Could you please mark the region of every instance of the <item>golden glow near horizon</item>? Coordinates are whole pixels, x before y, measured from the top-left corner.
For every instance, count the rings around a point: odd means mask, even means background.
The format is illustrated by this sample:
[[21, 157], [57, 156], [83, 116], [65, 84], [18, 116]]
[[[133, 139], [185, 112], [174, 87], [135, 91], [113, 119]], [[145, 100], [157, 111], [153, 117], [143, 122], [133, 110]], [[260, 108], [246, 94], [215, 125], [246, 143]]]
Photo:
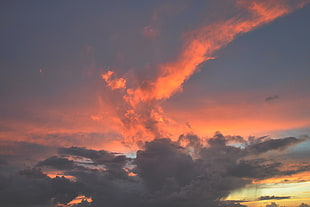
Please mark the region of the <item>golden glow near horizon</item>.
[[[273, 183], [257, 184], [253, 184], [249, 185], [245, 188], [240, 189], [233, 192], [225, 199], [228, 200], [244, 201], [244, 204], [250, 207], [264, 206], [273, 202], [279, 204], [280, 206], [295, 207], [299, 206], [302, 203], [310, 203], [310, 195], [308, 191], [310, 188], [310, 182], [309, 182], [293, 183]], [[262, 196], [290, 197], [286, 199], [275, 199], [259, 200], [258, 198]]]

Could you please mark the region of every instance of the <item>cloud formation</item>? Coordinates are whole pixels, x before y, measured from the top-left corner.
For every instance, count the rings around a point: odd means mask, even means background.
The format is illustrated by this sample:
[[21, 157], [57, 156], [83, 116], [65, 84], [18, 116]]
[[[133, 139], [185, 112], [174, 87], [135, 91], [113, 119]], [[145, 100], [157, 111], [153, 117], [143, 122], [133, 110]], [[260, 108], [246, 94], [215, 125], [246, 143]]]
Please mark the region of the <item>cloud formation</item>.
[[[102, 76], [108, 87], [115, 91], [119, 95], [118, 103], [114, 108], [124, 128], [123, 135], [126, 141], [130, 143], [139, 142], [156, 138], [165, 137], [169, 136], [171, 129], [172, 121], [164, 112], [161, 103], [176, 93], [182, 91], [184, 83], [199, 69], [199, 65], [209, 60], [213, 59], [216, 52], [231, 42], [240, 35], [249, 32], [282, 16], [287, 14], [295, 9], [300, 7], [303, 1], [266, 0], [258, 1], [259, 0], [251, 1], [240, 0], [234, 2], [235, 6], [230, 9], [235, 10], [236, 15], [221, 19], [207, 24], [203, 24], [191, 31], [185, 32], [182, 36], [182, 46], [180, 51], [173, 60], [151, 66], [154, 71], [151, 76], [141, 78], [135, 81], [123, 78], [112, 78], [114, 71], [106, 71]], [[148, 36], [155, 36], [154, 31], [148, 26], [144, 33]], [[128, 82], [134, 82], [127, 86]], [[120, 91], [115, 89], [125, 89]]]
[[[299, 171], [310, 171], [309, 166], [294, 166], [294, 169], [282, 169], [286, 162], [254, 157], [253, 153], [263, 155], [271, 151], [283, 152], [289, 147], [300, 142], [298, 138], [285, 138], [276, 140], [261, 138], [248, 140], [240, 137], [237, 140], [243, 140], [240, 146], [229, 145], [230, 139], [235, 140], [234, 136], [225, 136], [218, 131], [214, 136], [205, 140], [193, 135], [181, 135], [178, 141], [173, 141], [167, 138], [145, 142], [142, 149], [137, 151], [135, 158], [129, 158], [124, 155], [103, 150], [95, 150], [79, 147], [59, 148], [58, 153], [37, 163], [34, 168], [21, 169], [7, 163], [1, 164], [0, 182], [4, 184], [0, 187], [0, 196], [2, 203], [8, 206], [17, 206], [22, 203], [29, 206], [34, 205], [60, 205], [73, 206], [78, 204], [68, 204], [77, 197], [83, 195], [92, 199], [92, 202], [82, 201], [79, 205], [99, 207], [105, 205], [116, 207], [125, 206], [148, 206], [153, 207], [177, 206], [186, 207], [191, 206], [198, 207], [207, 205], [212, 207], [225, 206], [243, 206], [239, 202], [223, 201], [232, 191], [251, 184], [253, 180], [260, 180], [274, 177], [289, 173], [293, 174]], [[50, 178], [44, 172], [50, 169], [61, 170], [65, 176], [73, 177], [74, 181], [61, 177]], [[258, 200], [287, 199], [291, 197], [263, 196]], [[273, 145], [273, 141], [281, 144]], [[269, 146], [261, 148], [256, 146]]]
[[280, 98], [278, 95], [272, 95], [274, 96], [269, 96], [265, 98], [265, 100], [266, 102], [270, 102]]
[[[200, 26], [183, 34], [181, 51], [171, 61], [155, 64], [153, 76], [132, 81], [127, 77], [117, 77], [114, 71], [107, 71], [101, 76], [110, 91], [116, 94], [113, 101], [113, 108], [125, 130], [123, 134], [127, 139], [123, 143], [136, 143], [140, 148], [134, 158], [121, 154], [104, 150], [97, 150], [74, 146], [70, 147], [60, 147], [56, 153], [54, 149], [37, 144], [21, 143], [8, 144], [8, 150], [1, 146], [0, 169], [0, 201], [7, 206], [87, 206], [100, 207], [104, 206], [117, 207], [123, 206], [134, 207], [186, 207], [190, 206], [197, 207], [244, 206], [237, 201], [226, 202], [222, 201], [233, 191], [255, 182], [274, 177], [310, 171], [310, 165], [295, 165], [291, 167], [286, 165], [289, 161], [269, 157], [275, 154], [280, 155], [288, 148], [299, 143], [304, 140], [293, 137], [278, 139], [270, 139], [269, 137], [251, 138], [246, 139], [239, 136], [225, 136], [219, 132], [207, 139], [203, 139], [193, 134], [182, 134], [177, 141], [162, 137], [171, 137], [166, 127], [174, 122], [166, 116], [161, 103], [183, 89], [183, 84], [198, 70], [200, 65], [206, 61], [213, 59], [216, 52], [227, 45], [237, 37], [288, 13], [301, 5], [289, 0], [261, 0], [249, 1], [241, 0], [236, 2], [237, 15]], [[46, 138], [53, 143], [59, 140], [70, 142], [72, 136], [52, 134]], [[152, 38], [158, 37], [159, 33], [152, 27], [145, 27], [143, 35]], [[26, 164], [32, 166], [24, 168], [24, 164], [14, 162], [24, 155], [32, 161]], [[91, 202], [83, 200], [78, 204], [69, 204], [80, 196], [92, 198]], [[63, 173], [63, 177], [53, 177], [47, 174], [52, 170]], [[278, 196], [263, 196], [258, 200], [285, 199]], [[96, 121], [101, 120], [100, 116], [90, 116]], [[277, 207], [277, 203], [271, 203], [268, 207]], [[98, 134], [89, 134], [90, 137], [98, 137]], [[10, 154], [12, 149], [16, 149], [16, 153]], [[309, 206], [303, 203], [301, 207]], [[81, 140], [85, 139], [84, 133]]]
[[1, 204], [7, 206], [33, 206], [37, 205], [44, 206], [51, 206], [58, 203], [66, 204], [79, 195], [80, 192], [83, 191], [83, 186], [81, 183], [73, 182], [63, 177], [50, 178], [45, 174], [38, 168], [30, 168], [19, 171], [15, 171], [9, 166], [1, 166], [1, 170], [0, 177], [1, 185], [0, 190]]
[[289, 199], [292, 197], [290, 196], [262, 196], [257, 199], [259, 200], [276, 200]]

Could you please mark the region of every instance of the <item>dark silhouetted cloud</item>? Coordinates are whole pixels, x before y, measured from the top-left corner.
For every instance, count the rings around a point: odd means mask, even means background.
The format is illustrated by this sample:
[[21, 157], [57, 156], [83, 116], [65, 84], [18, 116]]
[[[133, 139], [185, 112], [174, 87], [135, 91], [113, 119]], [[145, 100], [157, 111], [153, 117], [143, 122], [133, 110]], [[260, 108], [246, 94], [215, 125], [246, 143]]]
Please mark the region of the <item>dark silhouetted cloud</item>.
[[1, 167], [0, 178], [1, 185], [0, 189], [0, 193], [1, 205], [16, 207], [21, 206], [33, 206], [37, 205], [44, 206], [55, 206], [56, 203], [67, 204], [68, 203], [77, 196], [84, 191], [83, 185], [80, 183], [71, 181], [63, 177], [50, 178], [37, 168], [26, 169], [19, 172], [13, 169], [9, 166], [6, 166], [6, 168]]
[[292, 145], [293, 145], [305, 140], [298, 139], [294, 137], [286, 137], [288, 138], [278, 139], [270, 139], [263, 142], [260, 142], [256, 144], [254, 144], [248, 147], [248, 150], [253, 153], [263, 153], [272, 150], [283, 150], [287, 148]]
[[61, 170], [71, 169], [75, 167], [75, 163], [71, 160], [69, 160], [66, 158], [54, 156], [51, 157], [46, 159], [47, 160], [41, 161], [37, 164], [38, 167], [47, 166], [53, 167], [53, 168]]
[[266, 207], [279, 207], [279, 205], [274, 202], [271, 203], [266, 205]]
[[290, 196], [262, 196], [257, 199], [259, 200], [276, 200], [289, 199], [292, 197]]
[[266, 103], [267, 102], [271, 102], [275, 100], [281, 98], [277, 95], [272, 95], [274, 96], [269, 96], [265, 98]]
[[[91, 202], [85, 200], [71, 206], [84, 206], [101, 207], [105, 205], [112, 207], [128, 206], [133, 207], [145, 206], [152, 207], [206, 207], [245, 207], [240, 201], [221, 201], [233, 191], [251, 183], [251, 179], [260, 180], [285, 175], [293, 175], [300, 172], [310, 171], [310, 167], [306, 165], [295, 165], [293, 169], [281, 170], [286, 162], [264, 156], [260, 158], [252, 155], [257, 154], [263, 155], [273, 150], [282, 154], [288, 147], [303, 141], [293, 137], [274, 140], [266, 137], [254, 138], [247, 140], [238, 136], [226, 136], [217, 131], [214, 136], [205, 140], [193, 134], [181, 135], [177, 141], [173, 141], [167, 138], [154, 140], [143, 144], [143, 148], [137, 152], [135, 158], [129, 158], [124, 155], [103, 150], [96, 150], [79, 147], [59, 148], [57, 154], [37, 162], [34, 168], [23, 169], [14, 165], [6, 164], [1, 165], [0, 182], [4, 184], [0, 188], [2, 203], [8, 206], [19, 206], [22, 202], [25, 206], [38, 205], [47, 205], [54, 206], [58, 203], [65, 205], [81, 194], [93, 198]], [[61, 170], [64, 175], [73, 177], [74, 181], [62, 177], [50, 178], [39, 168]], [[288, 199], [290, 197], [262, 196], [258, 200], [265, 200]], [[230, 141], [234, 142], [238, 140], [242, 145], [229, 145]]]

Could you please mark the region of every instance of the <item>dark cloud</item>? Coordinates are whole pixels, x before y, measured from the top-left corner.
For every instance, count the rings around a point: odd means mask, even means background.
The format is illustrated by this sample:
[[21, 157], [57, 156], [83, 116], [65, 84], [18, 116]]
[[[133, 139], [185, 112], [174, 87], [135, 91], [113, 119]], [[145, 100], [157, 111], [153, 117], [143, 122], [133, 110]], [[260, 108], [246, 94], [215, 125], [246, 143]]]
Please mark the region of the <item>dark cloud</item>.
[[279, 169], [278, 169], [282, 164], [279, 162], [267, 163], [265, 163], [269, 161], [262, 159], [256, 159], [252, 160], [240, 160], [237, 164], [233, 166], [229, 169], [229, 173], [235, 176], [240, 177], [245, 177], [258, 179], [262, 179], [275, 176], [281, 174]]
[[73, 204], [72, 207], [91, 207], [92, 206], [92, 202], [89, 202], [85, 199], [83, 199], [80, 203], [76, 204]]
[[[95, 150], [79, 147], [60, 148], [57, 155], [51, 156], [40, 161], [32, 168], [21, 169], [7, 164], [1, 165], [0, 182], [4, 184], [0, 188], [0, 196], [5, 196], [4, 201], [7, 206], [30, 205], [49, 205], [53, 206], [57, 203], [66, 204], [79, 195], [84, 195], [92, 198], [93, 202], [83, 201], [72, 206], [84, 206], [101, 207], [105, 205], [112, 207], [126, 206], [131, 207], [147, 206], [152, 207], [186, 207], [190, 206], [197, 207], [245, 207], [240, 201], [221, 201], [233, 191], [251, 183], [251, 179], [259, 180], [276, 176], [289, 175], [304, 171], [310, 171], [310, 167], [306, 165], [296, 165], [293, 169], [281, 170], [284, 163], [264, 156], [252, 158], [254, 153], [262, 155], [272, 150], [282, 151], [292, 145], [303, 141], [292, 137], [275, 140], [265, 137], [244, 139], [238, 136], [225, 136], [217, 131], [214, 136], [205, 140], [193, 134], [181, 135], [176, 142], [169, 139], [156, 139], [143, 145], [142, 149], [137, 152], [136, 158], [129, 158], [124, 155], [103, 150]], [[62, 170], [64, 174], [75, 178], [74, 182], [64, 177], [49, 178], [39, 167], [47, 167]], [[281, 199], [277, 196], [260, 197], [261, 200]], [[241, 145], [228, 145], [238, 141]]]
[[104, 150], [97, 151], [95, 150], [88, 149], [81, 147], [73, 147], [69, 148], [61, 148], [57, 151], [61, 154], [68, 155], [78, 156], [91, 159], [94, 163], [99, 164], [103, 164], [111, 162], [119, 162], [124, 163], [126, 160], [124, 156], [120, 156], [120, 157], [114, 155], [116, 154], [112, 153], [111, 153]]
[[265, 98], [266, 103], [267, 102], [270, 102], [280, 98], [278, 95], [271, 95], [273, 96], [269, 96]]
[[78, 195], [83, 192], [83, 185], [77, 182], [73, 182], [63, 177], [50, 178], [46, 175], [38, 168], [31, 168], [20, 171], [16, 171], [8, 166], [5, 168], [1, 167], [0, 176], [0, 195], [1, 205], [8, 206], [16, 207], [21, 206], [33, 206], [37, 205], [42, 206], [48, 205], [50, 206], [57, 203], [67, 204]]
[[175, 185], [179, 187], [189, 184], [193, 176], [194, 162], [188, 154], [184, 153], [184, 149], [177, 144], [168, 139], [158, 139], [151, 142], [146, 143], [145, 150], [141, 150], [137, 152], [137, 157], [135, 161], [136, 167], [136, 171], [144, 180], [149, 188], [154, 191], [159, 190], [166, 188], [168, 189], [171, 185]]
[[278, 139], [271, 139], [248, 146], [247, 149], [250, 153], [264, 153], [268, 151], [275, 150], [283, 150], [288, 148], [289, 146], [297, 144], [305, 140], [294, 138], [296, 137], [286, 137], [288, 138]]
[[292, 197], [290, 196], [262, 196], [257, 199], [259, 200], [276, 200], [289, 199]]
[[124, 166], [128, 163], [126, 162], [131, 160], [132, 159], [126, 157], [126, 156], [115, 153], [108, 152], [104, 150], [99, 150], [101, 151], [94, 150], [78, 147], [72, 147], [68, 148], [61, 148], [58, 150], [60, 154], [64, 155], [68, 155], [75, 156], [82, 158], [87, 158], [94, 162], [89, 164], [98, 165], [103, 165], [105, 169], [105, 173], [110, 175], [112, 177], [119, 177], [128, 178], [127, 173], [124, 169]]
[[18, 173], [21, 175], [25, 175], [26, 177], [35, 178], [47, 178], [46, 174], [44, 174], [40, 168], [28, 168], [23, 170], [22, 170]]
[[220, 204], [219, 203], [219, 207], [248, 207], [245, 205], [243, 205], [239, 203], [245, 202], [247, 201], [225, 201], [223, 202]]
[[183, 135], [183, 134], [179, 136], [178, 140], [178, 144], [182, 146], [185, 146], [187, 148], [191, 148], [196, 150], [201, 148], [202, 146], [201, 140], [198, 136], [191, 134]]
[[270, 203], [272, 204], [267, 204], [266, 207], [279, 207], [279, 205], [274, 202]]
[[220, 132], [216, 132], [214, 136], [215, 137], [213, 137], [208, 140], [208, 144], [213, 147], [216, 147], [225, 146], [227, 142], [226, 137], [222, 134]]
[[56, 156], [52, 156], [52, 157], [45, 159], [47, 160], [41, 161], [37, 164], [38, 167], [47, 166], [53, 167], [53, 168], [61, 170], [71, 169], [75, 167], [76, 166], [74, 162], [75, 161], [69, 160], [66, 158]]

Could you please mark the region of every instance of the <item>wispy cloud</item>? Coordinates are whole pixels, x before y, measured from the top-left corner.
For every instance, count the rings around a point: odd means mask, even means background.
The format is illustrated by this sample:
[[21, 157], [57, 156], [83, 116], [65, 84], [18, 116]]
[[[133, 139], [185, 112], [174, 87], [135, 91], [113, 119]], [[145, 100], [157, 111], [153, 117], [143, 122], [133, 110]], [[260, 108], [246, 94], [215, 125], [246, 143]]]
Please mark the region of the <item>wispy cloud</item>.
[[[176, 93], [182, 91], [183, 85], [199, 68], [200, 64], [214, 58], [214, 53], [224, 47], [240, 35], [244, 33], [249, 32], [286, 14], [299, 7], [298, 3], [282, 1], [245, 1], [241, 0], [234, 3], [238, 10], [238, 14], [229, 18], [215, 21], [199, 27], [183, 34], [183, 45], [181, 51], [177, 54], [175, 59], [169, 62], [159, 63], [154, 67], [154, 76], [145, 78], [128, 87], [120, 93], [122, 97], [118, 99], [119, 103], [115, 107], [120, 120], [123, 124], [124, 130], [124, 136], [128, 142], [142, 141], [146, 139], [150, 139], [167, 136], [170, 133], [165, 130], [172, 121], [164, 112], [161, 106], [161, 102], [169, 98]], [[125, 82], [131, 82], [123, 78], [111, 79], [111, 75], [115, 72], [109, 71], [102, 75], [108, 87], [114, 89], [125, 88]], [[148, 28], [149, 33], [153, 30]], [[115, 94], [120, 92], [115, 90]]]

